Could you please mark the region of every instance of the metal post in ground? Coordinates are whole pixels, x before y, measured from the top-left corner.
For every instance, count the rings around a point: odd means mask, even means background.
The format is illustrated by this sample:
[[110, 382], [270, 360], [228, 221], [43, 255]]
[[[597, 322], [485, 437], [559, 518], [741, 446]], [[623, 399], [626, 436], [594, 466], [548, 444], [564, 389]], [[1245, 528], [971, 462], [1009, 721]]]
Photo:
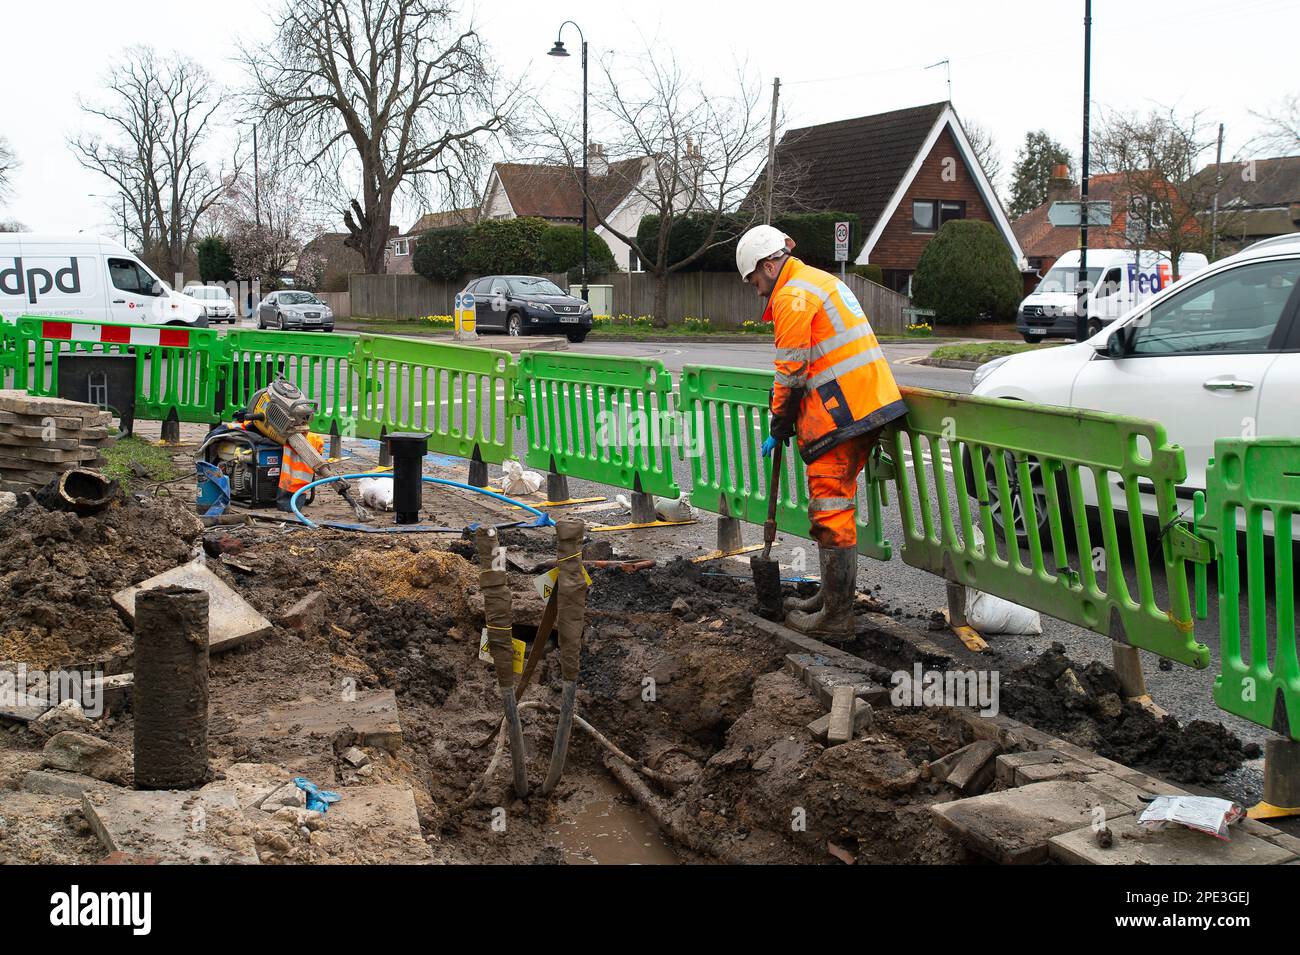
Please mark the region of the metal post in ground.
[[1265, 742], [1264, 788], [1262, 801], [1248, 811], [1248, 815], [1255, 819], [1264, 819], [1300, 816], [1300, 743], [1290, 739], [1270, 739]]
[[387, 444], [393, 464], [393, 505], [396, 524], [414, 524], [419, 522], [422, 499], [422, 467], [430, 435], [426, 433], [392, 433], [387, 436]]
[[204, 783], [208, 772], [208, 704], [209, 596], [202, 590], [172, 586], [139, 592], [136, 598], [133, 707], [134, 711], [134, 772], [137, 789], [184, 789]]

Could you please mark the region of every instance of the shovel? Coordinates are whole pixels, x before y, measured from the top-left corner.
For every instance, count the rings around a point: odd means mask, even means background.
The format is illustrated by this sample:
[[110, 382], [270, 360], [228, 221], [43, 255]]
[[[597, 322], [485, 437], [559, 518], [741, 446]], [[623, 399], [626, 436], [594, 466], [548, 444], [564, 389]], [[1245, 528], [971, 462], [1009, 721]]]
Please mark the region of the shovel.
[[762, 554], [749, 558], [756, 589], [759, 615], [767, 619], [780, 622], [784, 617], [779, 562], [770, 558], [771, 548], [776, 536], [776, 512], [780, 491], [781, 476], [783, 469], [783, 450], [785, 441], [776, 443], [772, 458], [772, 478], [769, 490], [768, 512], [763, 534], [764, 546]]

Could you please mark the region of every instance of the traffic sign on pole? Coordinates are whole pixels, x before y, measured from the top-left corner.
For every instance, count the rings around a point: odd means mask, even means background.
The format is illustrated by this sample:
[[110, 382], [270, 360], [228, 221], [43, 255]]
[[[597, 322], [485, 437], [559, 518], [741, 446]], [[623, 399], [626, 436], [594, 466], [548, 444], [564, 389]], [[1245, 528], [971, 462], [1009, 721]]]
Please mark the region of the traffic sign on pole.
[[846, 262], [849, 257], [850, 222], [836, 222], [834, 229], [834, 241], [835, 245], [834, 260], [840, 262]]
[[1110, 200], [1091, 200], [1086, 203], [1079, 201], [1056, 201], [1049, 207], [1048, 218], [1051, 225], [1059, 227], [1080, 227], [1083, 223], [1083, 211], [1086, 206], [1088, 213], [1087, 225], [1092, 226], [1109, 226], [1112, 220], [1111, 204]]

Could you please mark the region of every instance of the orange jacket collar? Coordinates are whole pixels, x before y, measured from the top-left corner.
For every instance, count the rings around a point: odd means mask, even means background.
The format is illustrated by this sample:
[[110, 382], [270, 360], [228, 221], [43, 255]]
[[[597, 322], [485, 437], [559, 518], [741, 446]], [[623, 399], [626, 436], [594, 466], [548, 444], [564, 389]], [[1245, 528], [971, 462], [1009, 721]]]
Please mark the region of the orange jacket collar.
[[769, 323], [774, 321], [771, 304], [773, 298], [791, 278], [794, 269], [795, 263], [802, 264], [795, 256], [788, 256], [776, 280], [773, 288], [767, 299], [767, 305], [762, 316], [762, 321]]

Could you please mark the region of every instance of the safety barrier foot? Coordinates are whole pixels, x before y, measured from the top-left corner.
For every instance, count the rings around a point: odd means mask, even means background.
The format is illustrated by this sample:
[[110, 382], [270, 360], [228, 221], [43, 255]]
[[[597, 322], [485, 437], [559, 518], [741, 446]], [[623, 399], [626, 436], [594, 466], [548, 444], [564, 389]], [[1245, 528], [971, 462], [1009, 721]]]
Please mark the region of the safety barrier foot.
[[387, 439], [387, 431], [386, 426], [381, 426], [379, 441], [379, 459], [378, 464], [380, 468], [392, 468], [392, 463], [391, 451]]
[[978, 632], [969, 625], [966, 615], [966, 589], [964, 585], [948, 581], [946, 585], [947, 595], [947, 606], [943, 612], [951, 630], [969, 651], [982, 652], [988, 649], [988, 644]]
[[176, 410], [173, 408], [162, 422], [161, 427], [161, 442], [168, 444], [179, 444], [180, 440], [180, 422]]
[[717, 522], [717, 544], [716, 549], [708, 553], [691, 558], [691, 563], [702, 563], [722, 558], [740, 555], [761, 549], [762, 544], [743, 545], [740, 519], [731, 515], [724, 495], [720, 502], [719, 515]]
[[341, 455], [341, 434], [340, 434], [337, 421], [332, 421], [329, 436], [329, 447], [328, 458], [332, 461], [336, 461], [340, 459]]
[[1300, 816], [1300, 743], [1289, 739], [1270, 739], [1265, 742], [1264, 788], [1262, 800], [1247, 812], [1248, 817], [1254, 819], [1274, 819]]
[[554, 456], [551, 456], [550, 465], [547, 476], [547, 502], [556, 502], [569, 501], [570, 495], [567, 477], [558, 473]]
[[484, 488], [488, 487], [488, 475], [486, 462], [482, 459], [479, 447], [476, 443], [470, 458], [468, 484], [475, 487]]

